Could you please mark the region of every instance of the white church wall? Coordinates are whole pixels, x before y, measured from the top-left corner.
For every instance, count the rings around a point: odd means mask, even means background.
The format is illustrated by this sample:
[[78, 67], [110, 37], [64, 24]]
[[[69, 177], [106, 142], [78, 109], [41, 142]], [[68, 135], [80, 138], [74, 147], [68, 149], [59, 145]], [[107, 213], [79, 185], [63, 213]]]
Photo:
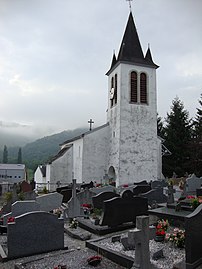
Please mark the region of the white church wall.
[[[156, 70], [152, 68], [129, 65], [122, 65], [122, 77], [121, 81], [122, 89], [129, 89], [121, 91], [121, 106], [122, 108], [120, 118], [121, 129], [120, 150], [120, 182], [122, 185], [122, 181], [128, 181], [128, 183], [138, 182], [146, 179], [148, 181], [157, 179], [158, 167], [158, 158], [157, 129], [156, 124], [157, 126], [156, 87]], [[148, 94], [148, 104], [130, 104], [130, 98], [129, 84], [130, 82], [130, 74], [133, 70], [140, 74], [140, 72], [144, 72], [147, 74]]]
[[74, 141], [73, 144], [73, 168], [74, 178], [76, 179], [77, 183], [82, 183], [82, 166], [83, 148], [83, 138], [81, 138], [79, 139]]
[[[126, 64], [121, 64], [109, 75], [109, 88], [110, 86], [111, 77], [117, 74], [118, 87], [117, 90], [117, 105], [111, 108], [109, 102], [108, 117], [110, 123], [111, 135], [111, 145], [109, 166], [114, 166], [117, 178], [116, 179], [116, 184], [120, 185], [128, 183], [138, 182], [144, 180], [152, 180], [157, 179], [158, 171], [158, 150], [156, 127], [156, 117], [157, 113], [156, 102], [156, 73], [155, 69], [141, 66]], [[139, 74], [144, 71], [147, 75], [148, 81], [148, 104], [134, 104], [130, 103], [130, 75], [131, 71], [135, 71]]]
[[55, 160], [50, 164], [47, 167], [46, 178], [47, 176], [47, 183], [49, 180], [50, 184], [50, 191], [55, 190], [55, 186], [58, 181], [60, 181], [61, 184], [67, 184], [72, 182], [73, 161], [72, 154], [73, 156], [72, 148], [71, 146], [64, 154]]
[[34, 180], [36, 183], [36, 188], [38, 185], [39, 187], [42, 182], [43, 184], [46, 183], [46, 177], [43, 177], [43, 175], [39, 166], [38, 166], [34, 174]]
[[93, 132], [93, 131], [84, 137], [83, 152], [83, 168], [82, 177], [84, 182], [96, 181], [97, 183], [101, 182], [106, 171], [109, 155], [109, 127], [108, 125]]

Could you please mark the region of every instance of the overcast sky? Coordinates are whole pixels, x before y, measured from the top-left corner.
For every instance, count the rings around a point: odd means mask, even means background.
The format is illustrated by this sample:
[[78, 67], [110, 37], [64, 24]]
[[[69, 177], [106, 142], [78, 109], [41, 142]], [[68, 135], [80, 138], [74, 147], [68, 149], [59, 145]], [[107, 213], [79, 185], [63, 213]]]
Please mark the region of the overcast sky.
[[[129, 12], [129, 6], [127, 0], [0, 0], [0, 128], [8, 129], [28, 133], [34, 132], [39, 137], [50, 134], [87, 125], [87, 121], [91, 118], [95, 121], [94, 127], [106, 123], [107, 95], [107, 78], [105, 74], [110, 67], [113, 51], [118, 52], [128, 18]], [[160, 66], [157, 72], [157, 87], [158, 113], [163, 117], [169, 112], [172, 100], [177, 96], [183, 101], [185, 108], [190, 112], [190, 116], [194, 116], [199, 105], [198, 101], [202, 92], [202, 0], [134, 0], [131, 5], [137, 29], [144, 53], [150, 43], [154, 62]], [[20, 125], [29, 125], [27, 129]], [[13, 128], [11, 123], [18, 123]]]

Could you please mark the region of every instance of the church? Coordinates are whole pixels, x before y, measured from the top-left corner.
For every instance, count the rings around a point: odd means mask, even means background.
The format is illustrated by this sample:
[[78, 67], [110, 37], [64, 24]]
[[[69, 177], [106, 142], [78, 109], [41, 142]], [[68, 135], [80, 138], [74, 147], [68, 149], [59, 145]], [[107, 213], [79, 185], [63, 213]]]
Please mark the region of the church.
[[144, 180], [150, 181], [162, 178], [162, 167], [161, 141], [157, 134], [157, 101], [156, 78], [156, 70], [159, 66], [154, 63], [149, 46], [144, 56], [139, 39], [132, 12], [130, 11], [127, 23], [119, 51], [117, 55], [113, 55], [110, 67], [106, 74], [108, 77], [108, 98], [107, 123], [61, 144], [61, 149], [46, 166], [46, 178], [47, 182], [54, 183], [59, 182], [64, 184], [72, 182], [72, 178], [76, 179], [77, 183], [88, 182], [104, 183], [113, 182], [117, 186], [126, 184], [130, 184]]

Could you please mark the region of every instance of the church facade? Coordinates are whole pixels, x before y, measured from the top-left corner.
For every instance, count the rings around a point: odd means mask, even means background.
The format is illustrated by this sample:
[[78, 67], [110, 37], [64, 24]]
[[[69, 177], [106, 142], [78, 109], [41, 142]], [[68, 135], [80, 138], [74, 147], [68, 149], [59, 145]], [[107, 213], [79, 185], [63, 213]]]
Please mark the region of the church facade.
[[47, 166], [46, 176], [48, 181], [53, 183], [59, 181], [62, 183], [68, 183], [72, 182], [72, 177], [76, 179], [78, 183], [87, 182], [108, 183], [105, 181], [114, 181], [117, 186], [138, 182], [145, 180], [149, 181], [161, 178], [161, 141], [157, 135], [157, 114], [156, 79], [156, 69], [159, 67], [153, 62], [150, 47], [144, 56], [135, 25], [132, 13], [130, 12], [127, 24], [118, 55], [113, 55], [111, 66], [106, 74], [108, 77], [108, 98], [107, 123], [70, 140], [64, 142], [61, 146], [61, 150], [50, 162]]

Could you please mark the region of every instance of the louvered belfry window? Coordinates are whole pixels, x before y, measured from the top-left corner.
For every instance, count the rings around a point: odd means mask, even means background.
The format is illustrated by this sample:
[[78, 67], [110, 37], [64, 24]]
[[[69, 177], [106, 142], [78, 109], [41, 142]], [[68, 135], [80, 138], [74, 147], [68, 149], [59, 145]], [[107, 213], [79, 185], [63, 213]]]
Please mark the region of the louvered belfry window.
[[145, 73], [141, 73], [140, 76], [140, 103], [142, 103], [146, 104], [147, 102], [147, 78]]
[[117, 103], [117, 74], [115, 74], [115, 86], [114, 99], [116, 105]]
[[132, 71], [131, 74], [131, 102], [136, 103], [137, 103], [137, 73], [134, 71]]

